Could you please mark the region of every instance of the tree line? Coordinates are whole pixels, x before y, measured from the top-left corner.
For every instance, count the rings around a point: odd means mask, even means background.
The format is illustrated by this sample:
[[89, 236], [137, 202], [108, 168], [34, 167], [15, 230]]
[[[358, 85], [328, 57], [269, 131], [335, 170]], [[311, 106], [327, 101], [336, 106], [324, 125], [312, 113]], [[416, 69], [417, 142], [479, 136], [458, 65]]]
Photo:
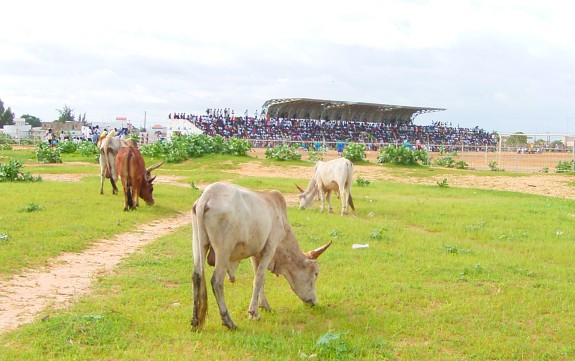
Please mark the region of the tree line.
[[[79, 115], [77, 120], [72, 108], [66, 105], [61, 109], [56, 109], [59, 117], [54, 121], [58, 122], [77, 121], [75, 120], [81, 121], [85, 125], [87, 125], [86, 118], [86, 114]], [[5, 107], [4, 103], [0, 98], [0, 129], [5, 125], [13, 125], [14, 123], [15, 115], [13, 111], [12, 113], [11, 107]], [[41, 127], [41, 119], [35, 116], [27, 114], [24, 114], [19, 117], [25, 119], [25, 123], [29, 124], [33, 127]]]

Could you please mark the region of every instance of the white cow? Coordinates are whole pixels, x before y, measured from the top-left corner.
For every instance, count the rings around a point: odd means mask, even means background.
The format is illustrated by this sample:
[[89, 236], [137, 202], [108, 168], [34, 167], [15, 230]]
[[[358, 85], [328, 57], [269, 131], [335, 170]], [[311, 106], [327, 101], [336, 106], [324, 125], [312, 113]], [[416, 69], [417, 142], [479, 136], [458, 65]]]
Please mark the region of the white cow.
[[115, 160], [120, 148], [130, 146], [137, 147], [137, 143], [132, 139], [121, 139], [115, 136], [116, 135], [115, 131], [111, 131], [104, 137], [102, 135], [98, 141], [97, 145], [100, 150], [100, 154], [99, 161], [101, 169], [101, 185], [100, 194], [104, 194], [104, 182], [106, 178], [109, 178], [113, 189], [113, 194], [117, 194], [119, 192], [116, 184], [118, 180], [118, 175], [116, 169]]
[[330, 214], [333, 210], [330, 200], [331, 191], [334, 191], [341, 199], [342, 204], [341, 215], [348, 213], [347, 207], [348, 203], [352, 210], [355, 210], [351, 194], [351, 190], [353, 173], [353, 163], [347, 159], [342, 157], [326, 162], [318, 161], [315, 166], [313, 175], [306, 190], [296, 185], [301, 194], [299, 195], [300, 201], [299, 209], [304, 209], [310, 206], [317, 197], [322, 201], [321, 211], [324, 212], [325, 202], [327, 200]]
[[224, 279], [230, 265], [236, 266], [241, 259], [250, 258], [255, 273], [252, 296], [248, 311], [250, 318], [259, 319], [258, 306], [267, 310], [271, 310], [264, 293], [264, 282], [266, 269], [277, 275], [283, 275], [297, 296], [305, 302], [313, 305], [317, 304], [315, 284], [319, 271], [319, 267], [316, 259], [330, 246], [331, 242], [313, 251], [304, 253], [300, 250], [297, 240], [287, 219], [286, 202], [280, 191], [255, 191], [237, 186], [220, 183], [214, 183], [206, 187], [202, 195], [194, 204], [192, 212], [194, 268], [193, 275], [193, 317], [191, 321], [192, 329], [197, 330], [203, 328], [207, 312], [207, 295], [204, 268], [208, 252], [213, 255], [215, 267], [211, 282], [212, 287], [219, 309], [223, 325], [231, 329], [237, 329], [229, 314], [224, 299]]

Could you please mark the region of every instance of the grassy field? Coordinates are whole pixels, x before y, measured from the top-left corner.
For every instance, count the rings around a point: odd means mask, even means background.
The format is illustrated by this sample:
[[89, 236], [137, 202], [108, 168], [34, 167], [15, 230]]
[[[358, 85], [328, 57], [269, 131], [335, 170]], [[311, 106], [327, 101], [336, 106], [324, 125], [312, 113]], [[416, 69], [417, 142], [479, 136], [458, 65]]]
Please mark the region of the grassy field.
[[[94, 292], [65, 310], [46, 310], [35, 322], [0, 336], [0, 360], [97, 360], [185, 360], [189, 359], [244, 360], [386, 360], [570, 360], [575, 358], [575, 309], [574, 305], [575, 201], [509, 192], [404, 184], [376, 180], [365, 187], [354, 186], [352, 191], [357, 211], [351, 216], [339, 217], [339, 203], [334, 202], [335, 214], [320, 214], [318, 205], [304, 212], [290, 206], [287, 214], [303, 250], [310, 250], [333, 239], [334, 245], [319, 258], [321, 272], [317, 284], [319, 307], [306, 307], [290, 289], [285, 279], [267, 273], [266, 292], [273, 312], [262, 312], [260, 322], [247, 319], [253, 275], [249, 262], [241, 262], [235, 284], [225, 283], [226, 300], [231, 314], [239, 329], [233, 333], [222, 326], [213, 295], [209, 292], [209, 312], [205, 329], [200, 333], [190, 332], [191, 302], [191, 226], [185, 226], [151, 244], [127, 259], [111, 274], [98, 277]], [[80, 251], [99, 239], [136, 228], [140, 224], [188, 210], [201, 192], [193, 188], [162, 184], [155, 187], [156, 207], [143, 207], [135, 212], [122, 212], [121, 198], [99, 194], [98, 165], [67, 164], [60, 166], [26, 167], [25, 171], [94, 173], [78, 182], [44, 182], [29, 184], [0, 184], [0, 234], [9, 234], [8, 240], [0, 240], [0, 275], [5, 279], [64, 251]], [[183, 164], [164, 165], [157, 174], [181, 175], [184, 182], [203, 184], [224, 179], [252, 188], [276, 188], [287, 194], [294, 192], [293, 179], [249, 177], [226, 172], [245, 161], [270, 162], [251, 158], [206, 157]], [[41, 206], [41, 210], [28, 212], [29, 203]], [[351, 249], [355, 243], [369, 244], [369, 248]], [[297, 181], [305, 184], [306, 173]]]

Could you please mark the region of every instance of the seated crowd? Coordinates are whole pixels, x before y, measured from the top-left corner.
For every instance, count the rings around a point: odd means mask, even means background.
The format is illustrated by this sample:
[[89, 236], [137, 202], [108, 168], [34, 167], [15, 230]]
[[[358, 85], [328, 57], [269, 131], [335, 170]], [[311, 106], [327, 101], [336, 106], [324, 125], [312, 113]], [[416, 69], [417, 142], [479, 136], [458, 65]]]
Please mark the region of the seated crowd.
[[495, 146], [496, 141], [492, 134], [478, 127], [472, 128], [453, 127], [444, 123], [436, 122], [429, 126], [423, 126], [411, 124], [402, 124], [398, 125], [366, 122], [338, 121], [325, 121], [306, 119], [261, 118], [256, 116], [252, 117], [248, 116], [240, 117], [233, 116], [233, 111], [224, 111], [211, 111], [206, 115], [200, 116], [183, 113], [175, 113], [169, 116], [188, 120], [208, 135], [220, 135], [227, 138], [232, 137], [247, 139], [254, 141], [293, 141], [307, 143], [318, 141], [329, 143], [334, 143], [338, 141], [366, 143], [370, 149], [377, 148], [376, 144], [402, 144], [407, 140], [413, 142], [419, 141], [429, 148], [435, 145], [470, 146]]

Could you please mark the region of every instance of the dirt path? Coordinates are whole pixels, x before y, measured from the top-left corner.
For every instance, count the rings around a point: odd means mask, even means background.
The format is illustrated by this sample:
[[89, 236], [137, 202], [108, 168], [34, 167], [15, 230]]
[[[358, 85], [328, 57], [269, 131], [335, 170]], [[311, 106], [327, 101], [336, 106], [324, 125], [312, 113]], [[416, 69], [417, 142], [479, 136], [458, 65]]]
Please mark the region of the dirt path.
[[[94, 277], [110, 271], [124, 258], [155, 239], [173, 232], [176, 228], [189, 224], [190, 216], [186, 213], [173, 218], [157, 220], [133, 232], [124, 233], [112, 239], [106, 239], [96, 242], [90, 249], [78, 254], [64, 254], [48, 261], [44, 267], [27, 271], [6, 282], [0, 282], [0, 333], [16, 329], [21, 325], [32, 321], [43, 310], [47, 307], [63, 308], [69, 306], [81, 296], [89, 292]], [[383, 167], [363, 166], [355, 166], [355, 178], [360, 176], [372, 181], [382, 180], [402, 183], [425, 184], [434, 185], [446, 178], [450, 187], [466, 187], [503, 190], [574, 199], [575, 193], [571, 184], [573, 177], [561, 175], [539, 175], [515, 177], [503, 176], [493, 176], [457, 175], [430, 177], [415, 177], [391, 175]], [[311, 168], [298, 166], [289, 167], [263, 166], [258, 162], [249, 162], [240, 164], [239, 169], [228, 171], [246, 176], [304, 178], [311, 174]], [[73, 182], [95, 174], [43, 174], [41, 178], [51, 181]], [[163, 175], [157, 178], [156, 183], [162, 183], [190, 187], [177, 176]], [[284, 194], [290, 207], [298, 203], [298, 198], [294, 186], [294, 194]]]
[[32, 321], [46, 307], [64, 308], [76, 301], [79, 297], [89, 292], [95, 276], [109, 272], [126, 256], [133, 253], [143, 246], [159, 238], [172, 232], [177, 228], [190, 223], [190, 215], [186, 213], [173, 218], [156, 220], [147, 225], [142, 226], [138, 230], [118, 235], [112, 239], [105, 239], [98, 242], [82, 253], [67, 253], [48, 261], [46, 266], [39, 269], [28, 270], [6, 282], [0, 282], [0, 333], [16, 329], [21, 325]]

